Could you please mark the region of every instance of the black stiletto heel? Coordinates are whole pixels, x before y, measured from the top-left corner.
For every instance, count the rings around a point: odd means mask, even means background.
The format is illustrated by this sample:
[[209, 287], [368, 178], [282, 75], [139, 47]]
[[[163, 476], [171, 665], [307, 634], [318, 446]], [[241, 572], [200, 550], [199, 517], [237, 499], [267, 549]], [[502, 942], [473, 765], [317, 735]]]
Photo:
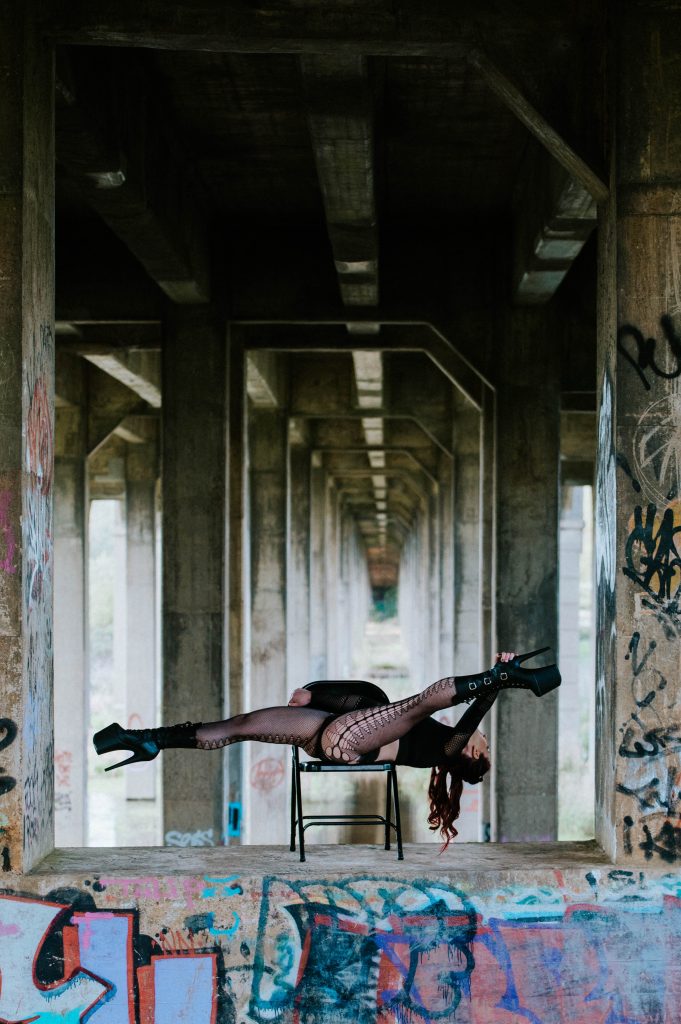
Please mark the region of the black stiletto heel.
[[561, 684], [561, 676], [556, 664], [534, 669], [526, 669], [521, 667], [523, 663], [538, 655], [550, 650], [548, 646], [534, 651], [519, 655], [507, 662], [498, 662], [489, 672], [466, 676], [455, 677], [457, 697], [475, 697], [480, 692], [511, 688], [529, 689], [537, 696], [542, 697]]
[[539, 697], [543, 696], [561, 684], [561, 676], [556, 664], [534, 669], [527, 669], [521, 668], [522, 663], [527, 661], [536, 656], [550, 650], [549, 646], [524, 654], [518, 655], [506, 663], [498, 663], [494, 668], [499, 670], [499, 678], [502, 686], [524, 688], [532, 690]]
[[105, 772], [133, 763], [152, 760], [158, 755], [159, 751], [168, 747], [196, 747], [196, 724], [188, 722], [183, 724], [151, 729], [133, 730], [125, 729], [118, 723], [113, 723], [93, 735], [93, 743], [98, 755], [120, 750], [126, 750], [132, 752], [130, 757], [106, 768]]

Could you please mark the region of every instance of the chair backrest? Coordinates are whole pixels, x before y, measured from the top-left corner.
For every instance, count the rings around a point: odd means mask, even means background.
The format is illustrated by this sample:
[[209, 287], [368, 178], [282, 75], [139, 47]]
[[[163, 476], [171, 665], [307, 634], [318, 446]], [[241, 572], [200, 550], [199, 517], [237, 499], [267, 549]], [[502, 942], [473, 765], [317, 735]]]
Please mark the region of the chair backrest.
[[364, 680], [317, 680], [307, 684], [302, 688], [322, 692], [326, 689], [332, 689], [337, 693], [339, 689], [347, 689], [350, 693], [361, 696], [377, 705], [390, 703], [389, 698], [382, 689], [375, 684]]

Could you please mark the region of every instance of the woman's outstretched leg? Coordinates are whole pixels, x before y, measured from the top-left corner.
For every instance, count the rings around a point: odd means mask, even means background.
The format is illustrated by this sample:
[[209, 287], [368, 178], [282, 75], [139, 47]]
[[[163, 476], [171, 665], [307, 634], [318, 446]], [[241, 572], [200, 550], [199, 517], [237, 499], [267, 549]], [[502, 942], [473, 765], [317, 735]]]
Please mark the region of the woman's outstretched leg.
[[318, 756], [318, 735], [323, 724], [329, 717], [328, 712], [308, 707], [275, 706], [238, 715], [226, 720], [199, 724], [196, 728], [196, 747], [209, 750], [217, 749], [236, 742], [250, 740], [299, 746], [311, 756]]
[[107, 770], [137, 761], [153, 760], [162, 749], [182, 747], [189, 748], [214, 749], [245, 740], [258, 740], [271, 743], [292, 744], [299, 746], [312, 756], [319, 756], [318, 739], [324, 723], [330, 717], [327, 712], [307, 707], [272, 707], [238, 715], [226, 720], [210, 723], [188, 723], [140, 730], [125, 729], [115, 722], [94, 735], [93, 742], [98, 754], [124, 750], [132, 752], [130, 757], [111, 766]]

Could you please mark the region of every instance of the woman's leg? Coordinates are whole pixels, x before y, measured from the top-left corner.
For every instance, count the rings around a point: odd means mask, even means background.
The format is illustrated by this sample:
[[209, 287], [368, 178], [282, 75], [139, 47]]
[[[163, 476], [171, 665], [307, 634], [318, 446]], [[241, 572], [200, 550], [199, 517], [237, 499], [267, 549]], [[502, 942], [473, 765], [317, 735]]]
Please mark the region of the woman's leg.
[[408, 698], [388, 704], [351, 712], [334, 718], [322, 731], [321, 744], [324, 756], [330, 760], [342, 763], [353, 763], [358, 761], [361, 757], [402, 737], [413, 727], [436, 712], [471, 699], [456, 692], [455, 677], [445, 677], [430, 685], [420, 693]]
[[233, 743], [245, 740], [257, 740], [265, 742], [298, 746], [311, 756], [319, 756], [318, 735], [324, 723], [329, 717], [329, 712], [307, 707], [270, 707], [238, 715], [226, 720], [196, 725], [196, 747], [203, 749], [217, 749]]

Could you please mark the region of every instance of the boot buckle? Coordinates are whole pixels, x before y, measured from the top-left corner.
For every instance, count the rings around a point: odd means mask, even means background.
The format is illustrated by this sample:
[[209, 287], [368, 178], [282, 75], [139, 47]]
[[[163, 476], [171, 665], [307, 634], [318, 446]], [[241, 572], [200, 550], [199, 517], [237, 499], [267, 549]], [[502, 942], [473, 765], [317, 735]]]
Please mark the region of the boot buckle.
[[474, 681], [469, 681], [469, 690], [474, 691], [477, 689], [477, 683]]
[[508, 678], [508, 674], [505, 672], [501, 672], [500, 674], [500, 678], [502, 681], [506, 681]]
[[484, 677], [484, 685], [488, 686], [492, 684], [492, 678], [490, 677]]

